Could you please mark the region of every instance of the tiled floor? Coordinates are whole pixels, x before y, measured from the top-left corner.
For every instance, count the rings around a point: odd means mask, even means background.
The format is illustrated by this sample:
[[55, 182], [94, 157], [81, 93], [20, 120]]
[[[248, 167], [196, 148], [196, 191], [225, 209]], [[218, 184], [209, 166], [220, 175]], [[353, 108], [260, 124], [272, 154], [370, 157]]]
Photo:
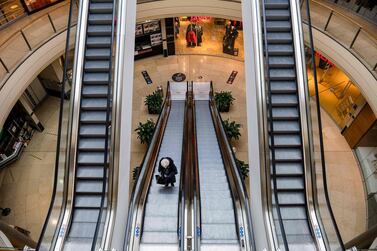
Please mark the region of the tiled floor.
[[50, 203], [52, 190], [55, 161], [57, 132], [59, 108], [59, 98], [48, 97], [36, 110], [36, 114], [45, 128], [42, 133], [36, 131], [30, 143], [26, 148], [20, 159], [6, 169], [2, 170], [4, 177], [3, 181], [0, 187], [0, 207], [9, 207], [13, 210], [10, 215], [6, 217], [0, 217], [0, 219], [10, 224], [21, 227], [30, 231], [32, 240], [38, 240]]
[[[4, 181], [0, 188], [0, 206], [13, 208], [12, 215], [1, 218], [10, 224], [21, 226], [31, 231], [31, 237], [37, 241], [48, 208], [51, 195], [52, 181], [55, 156], [58, 109], [59, 101], [55, 98], [49, 98], [41, 106], [36, 113], [46, 128], [43, 133], [36, 133], [21, 159], [5, 170], [5, 176]], [[239, 159], [247, 161], [247, 135], [246, 102], [244, 71], [243, 62], [214, 56], [185, 55], [187, 56], [173, 56], [166, 58], [159, 56], [137, 61], [135, 65], [133, 106], [133, 129], [137, 126], [138, 122], [150, 118], [143, 103], [145, 95], [152, 92], [160, 85], [166, 86], [167, 81], [171, 79], [172, 74], [179, 72], [186, 73], [188, 81], [213, 81], [215, 90], [231, 90], [236, 100], [229, 113], [223, 115], [223, 119], [230, 118], [242, 124], [242, 136], [239, 141], [234, 143]], [[327, 114], [323, 111], [324, 136], [331, 202], [343, 237], [346, 241], [363, 231], [365, 227], [366, 212], [363, 189], [359, 170], [355, 159], [347, 144], [340, 134], [338, 128]], [[132, 166], [139, 166], [145, 151], [145, 146], [140, 145], [134, 132], [132, 136]], [[154, 84], [147, 85], [141, 74], [142, 70], [147, 70]], [[225, 84], [232, 70], [239, 71], [232, 85]], [[154, 121], [158, 118], [153, 116]]]

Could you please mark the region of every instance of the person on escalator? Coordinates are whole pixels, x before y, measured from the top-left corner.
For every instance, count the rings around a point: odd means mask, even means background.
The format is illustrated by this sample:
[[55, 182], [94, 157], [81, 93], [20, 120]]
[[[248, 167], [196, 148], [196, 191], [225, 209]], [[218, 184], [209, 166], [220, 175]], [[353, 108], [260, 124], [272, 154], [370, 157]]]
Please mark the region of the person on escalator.
[[177, 168], [175, 165], [173, 160], [169, 157], [165, 157], [160, 160], [158, 170], [160, 174], [161, 175], [156, 175], [156, 179], [158, 184], [166, 185], [164, 186], [167, 187], [169, 186], [170, 183], [174, 188], [174, 184], [176, 181], [175, 175], [179, 172], [177, 172]]

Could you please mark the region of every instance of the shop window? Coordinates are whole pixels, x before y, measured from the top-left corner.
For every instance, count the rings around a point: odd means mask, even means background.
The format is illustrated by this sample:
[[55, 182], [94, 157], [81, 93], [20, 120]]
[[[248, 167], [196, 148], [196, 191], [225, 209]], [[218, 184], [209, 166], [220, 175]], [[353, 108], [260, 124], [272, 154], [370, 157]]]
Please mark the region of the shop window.
[[33, 12], [40, 10], [49, 6], [53, 4], [62, 1], [60, 0], [23, 0], [28, 12], [30, 13]]
[[23, 6], [20, 0], [0, 0], [0, 26], [1, 26], [10, 22], [26, 14]]

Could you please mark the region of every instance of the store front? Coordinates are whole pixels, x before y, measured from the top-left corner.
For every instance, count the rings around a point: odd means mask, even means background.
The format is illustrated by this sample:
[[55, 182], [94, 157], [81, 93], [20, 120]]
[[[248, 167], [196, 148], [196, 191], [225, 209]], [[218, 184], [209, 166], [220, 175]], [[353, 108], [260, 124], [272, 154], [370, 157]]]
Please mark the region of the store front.
[[6, 24], [10, 23], [19, 18], [28, 14], [31, 14], [48, 7], [56, 3], [63, 1], [64, 0], [0, 0], [0, 27]]
[[181, 55], [198, 54], [220, 56], [235, 59], [243, 60], [244, 56], [243, 39], [242, 22], [211, 17], [203, 16], [193, 16], [191, 17], [183, 17], [175, 18], [175, 40], [176, 54]]

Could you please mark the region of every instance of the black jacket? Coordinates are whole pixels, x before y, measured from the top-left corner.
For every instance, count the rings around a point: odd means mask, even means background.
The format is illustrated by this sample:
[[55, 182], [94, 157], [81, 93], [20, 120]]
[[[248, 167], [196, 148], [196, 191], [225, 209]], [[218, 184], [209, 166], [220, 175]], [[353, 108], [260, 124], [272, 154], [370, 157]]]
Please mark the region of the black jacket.
[[162, 158], [160, 161], [158, 169], [159, 172], [163, 178], [167, 179], [167, 183], [172, 183], [176, 182], [176, 180], [175, 176], [178, 172], [173, 160], [169, 157], [163, 157], [167, 159], [168, 159], [170, 163], [168, 167], [166, 168], [164, 168], [161, 164]]

